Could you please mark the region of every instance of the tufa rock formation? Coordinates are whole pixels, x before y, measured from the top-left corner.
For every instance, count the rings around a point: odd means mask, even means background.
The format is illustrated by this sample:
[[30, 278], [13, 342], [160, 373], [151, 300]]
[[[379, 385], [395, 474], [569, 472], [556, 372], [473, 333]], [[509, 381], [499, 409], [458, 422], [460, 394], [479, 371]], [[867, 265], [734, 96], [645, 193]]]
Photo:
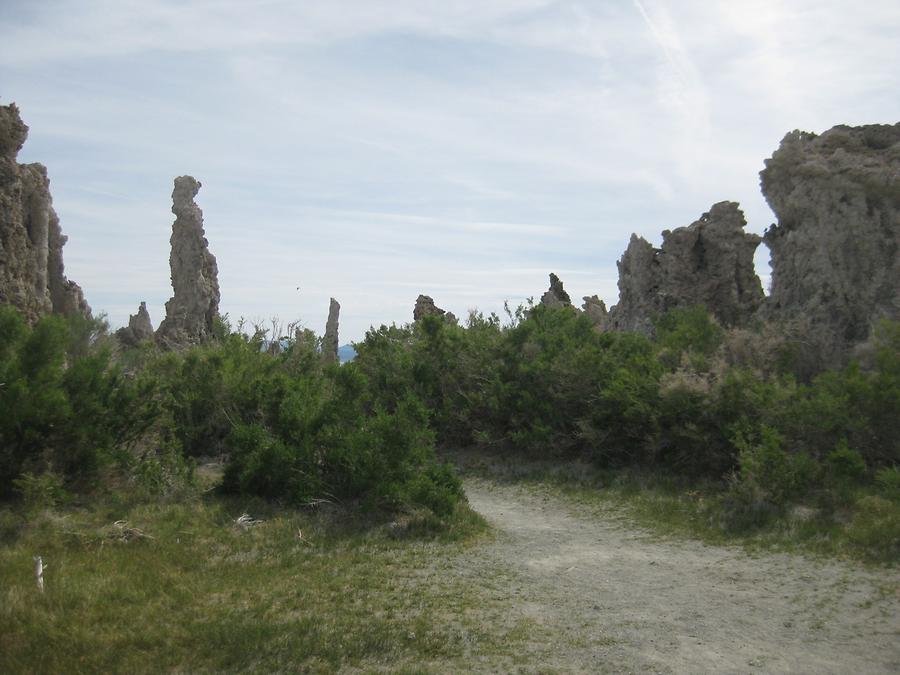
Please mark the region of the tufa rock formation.
[[340, 305], [333, 297], [330, 301], [329, 311], [322, 346], [322, 357], [324, 362], [329, 363], [333, 363], [338, 361], [338, 357], [339, 339], [338, 332]]
[[417, 299], [413, 313], [413, 318], [415, 322], [426, 316], [442, 316], [448, 324], [458, 325], [458, 319], [452, 312], [446, 311], [436, 306], [432, 298], [428, 296], [420, 294]]
[[779, 220], [767, 230], [763, 239], [771, 251], [772, 283], [764, 314], [775, 321], [802, 319], [807, 327], [807, 337], [826, 364], [842, 363], [851, 345], [867, 339], [873, 322], [882, 317], [900, 319], [900, 255], [900, 123], [893, 125], [837, 126], [819, 135], [797, 131], [787, 134], [761, 173], [761, 190]]
[[174, 295], [166, 304], [166, 316], [161, 323], [157, 332], [157, 341], [166, 346], [174, 346], [201, 343], [212, 338], [220, 298], [216, 259], [208, 250], [208, 242], [204, 235], [202, 211], [193, 200], [202, 184], [190, 176], [182, 176], [174, 179], [173, 202], [172, 211], [176, 216], [171, 237], [170, 269]]
[[610, 309], [609, 320], [610, 328], [622, 331], [634, 331], [651, 334], [653, 315], [659, 302], [657, 297], [661, 275], [656, 251], [648, 241], [632, 233], [627, 249], [617, 264], [619, 275], [619, 302]]
[[550, 288], [541, 296], [540, 304], [553, 308], [566, 307], [571, 307], [572, 305], [570, 297], [563, 287], [563, 283], [554, 273], [550, 273]]
[[136, 346], [142, 342], [154, 339], [154, 332], [151, 320], [145, 302], [141, 301], [137, 314], [130, 315], [128, 326], [121, 328], [116, 331], [116, 335], [123, 344], [127, 346]]
[[415, 322], [426, 316], [444, 316], [446, 311], [436, 306], [432, 298], [428, 296], [420, 294], [417, 298], [413, 313], [413, 318]]
[[38, 163], [25, 165], [16, 163], [17, 156], [27, 137], [28, 127], [22, 122], [16, 105], [0, 106], [0, 303], [12, 304], [31, 322], [48, 313], [91, 315], [80, 286], [65, 278], [62, 251], [67, 238], [61, 232], [58, 217], [53, 208], [46, 168]]
[[605, 303], [596, 295], [591, 296], [584, 296], [582, 308], [584, 312], [595, 326], [605, 330], [609, 321], [609, 315]]
[[[663, 246], [658, 250], [634, 234], [619, 264], [620, 302], [610, 310], [607, 325], [613, 329], [652, 332], [652, 317], [675, 307], [704, 303], [725, 326], [738, 326], [754, 315], [772, 322], [807, 347], [805, 373], [814, 373], [824, 367], [844, 364], [854, 347], [869, 339], [873, 325], [879, 318], [900, 319], [900, 167], [900, 125], [837, 126], [819, 135], [797, 131], [787, 134], [760, 174], [763, 194], [779, 220], [766, 231], [763, 240], [771, 252], [772, 283], [770, 296], [764, 299], [751, 259], [760, 239], [743, 231], [744, 219], [736, 204], [725, 202], [717, 204], [694, 225], [663, 233]], [[585, 311], [595, 312], [602, 325], [602, 313], [586, 300]]]
[[663, 244], [659, 250], [642, 238], [632, 235], [628, 248], [618, 263], [620, 298], [609, 314], [609, 328], [652, 334], [653, 318], [673, 308], [704, 304], [724, 326], [740, 325], [752, 316], [762, 304], [764, 296], [761, 284], [754, 270], [753, 255], [762, 238], [744, 231], [746, 221], [737, 203], [720, 201], [689, 226], [663, 232]]

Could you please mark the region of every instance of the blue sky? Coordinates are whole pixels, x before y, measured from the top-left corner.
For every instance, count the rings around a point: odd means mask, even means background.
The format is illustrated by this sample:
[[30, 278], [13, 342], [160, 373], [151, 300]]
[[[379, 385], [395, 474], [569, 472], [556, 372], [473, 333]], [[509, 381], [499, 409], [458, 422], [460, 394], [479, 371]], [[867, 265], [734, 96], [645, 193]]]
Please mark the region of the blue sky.
[[[274, 315], [322, 331], [330, 295], [342, 302], [341, 341], [360, 339], [370, 324], [408, 321], [420, 291], [463, 318], [471, 307], [492, 311], [545, 291], [549, 271], [557, 272], [573, 297], [596, 293], [611, 305], [617, 298], [616, 262], [634, 231], [658, 245], [661, 231], [692, 223], [717, 200], [740, 201], [753, 232], [761, 233], [774, 219], [758, 190], [758, 173], [785, 133], [796, 128], [819, 132], [836, 125], [900, 121], [900, 2], [653, 0], [584, 1], [508, 0], [161, 1], [123, 0], [50, 2], [5, 0], [0, 6], [0, 103], [16, 102], [32, 132], [19, 160], [47, 164], [56, 209], [69, 240], [64, 252], [68, 276], [81, 284], [91, 305], [120, 326], [144, 299], [156, 326], [171, 293], [168, 264], [172, 178], [190, 173], [204, 184], [198, 196], [211, 249], [218, 259], [223, 312], [266, 322]], [[759, 272], [768, 275], [765, 251], [759, 252]]]

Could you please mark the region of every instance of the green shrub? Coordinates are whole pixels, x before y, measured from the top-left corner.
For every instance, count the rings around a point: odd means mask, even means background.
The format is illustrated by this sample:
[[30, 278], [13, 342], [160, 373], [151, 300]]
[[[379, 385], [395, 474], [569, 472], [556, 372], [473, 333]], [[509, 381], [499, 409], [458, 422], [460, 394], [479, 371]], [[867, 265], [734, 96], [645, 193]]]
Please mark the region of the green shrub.
[[848, 446], [846, 439], [841, 439], [835, 449], [828, 454], [826, 461], [828, 472], [831, 478], [838, 483], [859, 483], [866, 475], [866, 462], [859, 453]]
[[[227, 455], [223, 483], [225, 491], [302, 504], [322, 499], [360, 501], [376, 507], [396, 508], [408, 503], [447, 513], [462, 496], [461, 489], [435, 467], [434, 435], [429, 426], [429, 413], [412, 388], [405, 387], [404, 371], [391, 369], [391, 365], [403, 359], [404, 348], [391, 342], [404, 332], [388, 330], [369, 335], [361, 363], [323, 368], [314, 346], [300, 330], [282, 353], [264, 353], [258, 335], [229, 334], [219, 342], [200, 346], [181, 354], [165, 354], [151, 368], [162, 396], [162, 434], [189, 456], [221, 452]], [[366, 374], [373, 371], [374, 383]]]
[[759, 438], [755, 443], [738, 434], [734, 444], [739, 448], [740, 482], [752, 484], [774, 504], [780, 506], [802, 498], [818, 480], [819, 467], [811, 457], [804, 453], [787, 453], [783, 447], [784, 439], [775, 429], [763, 426]]
[[61, 503], [67, 496], [62, 476], [49, 469], [38, 475], [27, 471], [12, 481], [15, 492], [19, 495], [22, 502], [29, 511], [39, 509], [52, 509]]
[[143, 378], [126, 377], [119, 366], [112, 362], [110, 349], [103, 340], [105, 324], [80, 317], [67, 319], [57, 316], [42, 317], [33, 327], [27, 326], [21, 316], [11, 307], [0, 307], [0, 410], [0, 497], [10, 496], [14, 480], [24, 472], [39, 475], [52, 468], [69, 483], [90, 478], [101, 464], [115, 459], [151, 425], [157, 414], [153, 383]]
[[290, 502], [303, 503], [324, 495], [316, 493], [315, 476], [304, 470], [305, 459], [296, 447], [290, 447], [259, 424], [241, 424], [233, 430], [228, 439], [229, 457], [224, 473], [223, 486], [227, 492], [282, 499]]
[[886, 467], [875, 473], [875, 482], [883, 496], [896, 502], [900, 502], [900, 467], [895, 466], [891, 467]]
[[168, 353], [152, 364], [149, 371], [156, 378], [162, 393], [163, 408], [170, 422], [170, 429], [185, 454], [192, 457], [218, 455], [225, 451], [225, 440], [233, 428], [232, 415], [238, 409], [251, 416], [259, 411], [246, 409], [260, 404], [260, 391], [265, 389], [266, 376], [277, 366], [277, 360], [261, 352], [261, 339], [257, 336], [251, 337], [233, 334], [228, 336], [222, 341], [192, 348], [185, 353]]
[[152, 444], [141, 452], [129, 455], [126, 467], [131, 482], [146, 494], [158, 497], [178, 497], [195, 487], [195, 461], [191, 458], [185, 457], [176, 443], [170, 440], [162, 439], [158, 442]]
[[656, 333], [656, 341], [660, 348], [669, 354], [670, 366], [679, 363], [677, 356], [685, 352], [692, 352], [701, 357], [710, 358], [724, 341], [724, 331], [715, 319], [702, 304], [686, 308], [672, 309], [657, 319], [654, 325]]
[[447, 517], [451, 515], [463, 494], [461, 481], [450, 465], [446, 464], [432, 464], [426, 471], [419, 473], [410, 479], [407, 485], [407, 501], [425, 506], [438, 516]]
[[862, 550], [870, 559], [883, 562], [895, 562], [900, 559], [900, 504], [894, 501], [873, 495], [860, 498], [855, 505], [853, 519], [846, 527], [848, 538]]
[[877, 327], [874, 337], [875, 358], [871, 368], [865, 369], [855, 362], [843, 369], [823, 372], [815, 378], [809, 386], [800, 387], [795, 397], [787, 406], [781, 427], [786, 437], [812, 454], [819, 456], [842, 438], [860, 454], [869, 467], [876, 468], [893, 465], [900, 457], [900, 379], [900, 322], [882, 322]]
[[727, 532], [736, 533], [744, 533], [764, 527], [783, 511], [773, 502], [768, 491], [754, 481], [742, 480], [738, 475], [733, 475], [730, 481], [728, 490], [714, 503], [710, 510], [710, 517], [714, 525]]
[[406, 392], [419, 390], [413, 376], [413, 329], [409, 327], [386, 326], [382, 325], [379, 329], [372, 329], [367, 332], [363, 341], [354, 345], [358, 353], [352, 364], [366, 377], [371, 396], [389, 411], [395, 408]]
[[650, 342], [637, 334], [598, 333], [584, 314], [577, 314], [569, 308], [553, 309], [537, 305], [525, 318], [506, 330], [499, 348], [499, 368], [494, 376], [493, 435], [496, 440], [539, 455], [584, 453], [605, 464], [618, 464], [642, 459], [647, 439], [654, 436], [658, 381], [662, 370], [654, 357]]
[[596, 394], [589, 400], [593, 404], [586, 416], [586, 423], [598, 440], [591, 450], [592, 458], [602, 465], [617, 466], [632, 464], [648, 464], [648, 445], [654, 442], [663, 433], [659, 425], [659, 382], [662, 372], [654, 358], [650, 342], [639, 336], [626, 334], [615, 338], [606, 355], [607, 359], [596, 384]]
[[712, 403], [713, 384], [701, 374], [680, 371], [666, 374], [661, 378], [658, 413], [659, 436], [653, 461], [675, 469], [680, 473], [694, 476], [714, 474], [721, 475], [733, 466], [728, 439], [718, 431]]

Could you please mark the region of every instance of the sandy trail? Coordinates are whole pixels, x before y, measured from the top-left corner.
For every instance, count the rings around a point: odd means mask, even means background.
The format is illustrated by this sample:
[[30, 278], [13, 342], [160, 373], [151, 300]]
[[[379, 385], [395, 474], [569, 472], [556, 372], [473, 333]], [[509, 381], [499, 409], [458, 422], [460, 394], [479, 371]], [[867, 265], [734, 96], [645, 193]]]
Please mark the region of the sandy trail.
[[468, 478], [465, 486], [471, 505], [499, 531], [495, 543], [472, 550], [463, 562], [473, 584], [499, 570], [505, 577], [499, 590], [512, 605], [511, 620], [528, 620], [537, 636], [526, 648], [534, 656], [526, 670], [546, 668], [568, 672], [796, 673], [900, 673], [900, 573], [894, 570], [870, 569], [848, 563], [819, 561], [788, 554], [749, 555], [740, 549], [709, 546], [697, 542], [654, 539], [629, 525], [615, 511], [583, 506], [533, 486], [512, 486]]

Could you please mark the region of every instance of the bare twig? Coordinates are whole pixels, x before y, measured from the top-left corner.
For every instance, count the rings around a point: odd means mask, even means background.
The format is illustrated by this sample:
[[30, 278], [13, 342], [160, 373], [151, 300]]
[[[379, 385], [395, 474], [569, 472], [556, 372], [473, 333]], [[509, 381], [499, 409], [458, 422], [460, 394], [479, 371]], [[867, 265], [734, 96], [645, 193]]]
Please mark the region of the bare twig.
[[307, 507], [316, 508], [324, 504], [330, 504], [335, 503], [331, 500], [326, 498], [317, 498], [306, 502], [302, 505]]
[[119, 534], [114, 537], [126, 542], [136, 539], [155, 539], [152, 536], [145, 533], [140, 529], [129, 526], [128, 522], [124, 520], [120, 520], [113, 523], [113, 526], [119, 530]]
[[228, 413], [224, 406], [221, 409], [223, 414], [233, 429], [237, 427], [237, 426], [232, 419]]
[[240, 516], [234, 521], [236, 525], [243, 529], [247, 529], [263, 523], [265, 521], [261, 520], [252, 518], [249, 514], [245, 513]]

